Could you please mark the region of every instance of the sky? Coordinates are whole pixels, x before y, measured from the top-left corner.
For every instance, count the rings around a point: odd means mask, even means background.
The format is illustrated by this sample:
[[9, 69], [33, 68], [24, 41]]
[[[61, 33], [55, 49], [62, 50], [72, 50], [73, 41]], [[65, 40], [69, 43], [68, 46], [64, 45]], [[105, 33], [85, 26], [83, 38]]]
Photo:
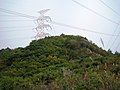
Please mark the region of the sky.
[[[44, 9], [50, 9], [46, 14], [46, 15], [51, 17], [52, 21], [58, 22], [77, 27], [99, 32], [110, 34], [118, 35], [120, 32], [120, 27], [116, 24], [111, 22], [103, 17], [105, 17], [118, 23], [120, 22], [120, 15], [117, 14], [107, 7], [102, 3], [98, 0], [74, 0], [82, 4], [96, 12], [100, 14], [101, 15], [97, 15], [89, 10], [79, 5], [71, 0], [0, 0], [0, 8], [17, 12], [33, 16], [39, 17], [40, 14], [37, 12]], [[34, 36], [36, 35], [36, 31], [32, 29], [37, 26], [34, 21], [34, 19], [30, 19], [25, 17], [21, 17], [3, 12], [0, 9], [0, 49], [9, 47], [10, 48], [24, 47], [28, 45], [33, 39], [34, 41]], [[79, 35], [85, 37], [89, 40], [106, 50], [110, 49], [114, 52], [116, 51], [120, 52], [120, 36], [113, 36], [100, 34], [94, 33], [88, 31], [75, 29], [58, 25], [53, 24], [51, 23], [52, 30], [46, 30], [45, 32], [49, 33], [52, 37], [53, 36], [59, 35], [63, 33], [69, 35]], [[110, 7], [119, 13], [120, 11], [120, 0], [101, 0], [103, 1]], [[101, 39], [103, 40], [104, 46], [104, 48], [102, 44]], [[117, 25], [119, 27], [116, 29]]]

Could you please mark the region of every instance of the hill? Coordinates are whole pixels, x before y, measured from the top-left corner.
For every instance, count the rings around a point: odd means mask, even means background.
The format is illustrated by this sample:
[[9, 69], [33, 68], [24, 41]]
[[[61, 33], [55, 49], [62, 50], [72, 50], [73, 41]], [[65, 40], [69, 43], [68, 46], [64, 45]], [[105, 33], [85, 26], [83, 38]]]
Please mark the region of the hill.
[[0, 50], [0, 90], [119, 90], [120, 86], [120, 53], [114, 54], [110, 52], [104, 50], [85, 38], [80, 36], [65, 35], [63, 34], [59, 36], [57, 36], [47, 37], [43, 39], [37, 40], [32, 41], [29, 46], [28, 46], [24, 48], [9, 49], [10, 48]]

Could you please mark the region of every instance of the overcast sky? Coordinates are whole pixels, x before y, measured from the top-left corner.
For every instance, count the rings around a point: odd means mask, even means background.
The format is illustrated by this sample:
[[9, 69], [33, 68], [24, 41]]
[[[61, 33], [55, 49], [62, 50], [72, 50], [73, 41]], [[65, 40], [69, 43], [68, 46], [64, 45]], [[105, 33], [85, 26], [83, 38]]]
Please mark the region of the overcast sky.
[[[50, 9], [50, 11], [46, 13], [46, 15], [51, 17], [53, 21], [70, 25], [99, 32], [111, 34], [116, 34], [116, 35], [119, 34], [120, 30], [120, 25], [118, 28], [115, 33], [114, 33], [115, 29], [117, 26], [117, 24], [113, 23], [98, 15], [82, 7], [71, 0], [0, 0], [0, 8], [1, 8], [29, 15], [38, 17], [39, 15], [38, 11], [42, 10], [43, 9]], [[31, 30], [36, 27], [36, 24], [32, 21], [34, 20], [24, 17], [20, 17], [5, 13], [0, 10], [0, 49], [8, 47], [12, 48], [23, 47], [27, 46], [34, 38], [33, 38], [36, 34], [35, 30]], [[71, 28], [61, 26], [53, 24], [51, 24], [52, 28], [52, 30], [45, 31], [53, 35], [59, 35], [63, 33], [65, 34], [72, 35], [78, 35], [86, 37], [90, 40], [95, 43], [100, 47], [107, 50], [109, 47], [112, 51], [116, 51], [116, 50], [120, 52], [120, 38], [119, 36], [113, 45], [113, 41], [115, 40], [116, 36], [111, 36], [93, 33], [85, 31], [83, 31]], [[118, 23], [120, 20], [120, 15], [118, 15], [104, 5], [98, 0], [75, 0], [78, 2], [90, 8], [101, 15], [114, 21]], [[119, 13], [120, 11], [120, 0], [101, 0], [103, 1], [109, 6], [117, 12]], [[100, 39], [101, 37], [103, 41], [105, 46], [104, 48], [102, 44]]]

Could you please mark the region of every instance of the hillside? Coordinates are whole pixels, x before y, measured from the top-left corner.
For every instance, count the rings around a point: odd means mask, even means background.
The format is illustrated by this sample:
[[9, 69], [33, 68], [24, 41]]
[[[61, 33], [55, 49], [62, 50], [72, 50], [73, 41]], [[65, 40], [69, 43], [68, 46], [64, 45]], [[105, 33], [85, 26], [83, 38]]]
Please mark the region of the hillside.
[[85, 38], [80, 36], [65, 35], [63, 34], [59, 36], [57, 36], [47, 37], [43, 39], [37, 40], [32, 41], [29, 46], [28, 46], [24, 48], [8, 49], [10, 48], [0, 50], [0, 90], [119, 90], [120, 86], [120, 53], [114, 54], [110, 52], [104, 50]]

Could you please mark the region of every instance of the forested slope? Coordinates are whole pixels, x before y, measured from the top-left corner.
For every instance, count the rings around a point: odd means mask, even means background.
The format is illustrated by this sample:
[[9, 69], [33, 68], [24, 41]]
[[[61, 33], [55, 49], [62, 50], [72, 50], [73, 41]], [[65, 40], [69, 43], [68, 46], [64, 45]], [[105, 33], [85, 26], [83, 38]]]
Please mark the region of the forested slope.
[[24, 48], [8, 49], [10, 48], [0, 50], [0, 90], [119, 90], [120, 88], [120, 55], [119, 53], [113, 54], [110, 52], [104, 50], [85, 38], [80, 36], [65, 35], [63, 34], [59, 36], [57, 36], [47, 37], [43, 39], [37, 40], [32, 41], [29, 46], [28, 46]]

